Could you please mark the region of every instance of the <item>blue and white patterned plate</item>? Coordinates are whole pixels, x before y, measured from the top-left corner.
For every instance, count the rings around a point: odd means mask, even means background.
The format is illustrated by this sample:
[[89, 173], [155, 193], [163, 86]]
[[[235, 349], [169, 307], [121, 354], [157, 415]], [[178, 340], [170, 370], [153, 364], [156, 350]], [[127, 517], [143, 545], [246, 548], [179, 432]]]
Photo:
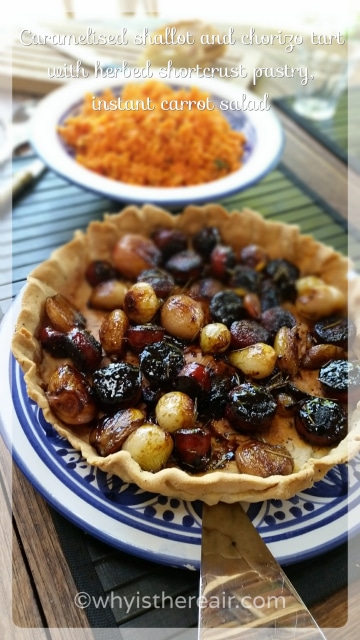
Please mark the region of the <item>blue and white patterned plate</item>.
[[[34, 486], [55, 509], [84, 530], [114, 547], [145, 558], [165, 564], [193, 569], [199, 568], [201, 539], [201, 502], [191, 503], [146, 492], [89, 466], [79, 453], [47, 423], [37, 405], [28, 398], [21, 370], [10, 353], [10, 343], [15, 319], [19, 309], [19, 298], [5, 318], [1, 327], [0, 355], [3, 366], [0, 373], [2, 396], [0, 414], [4, 439], [11, 446], [14, 460]], [[290, 500], [272, 500], [247, 506], [247, 513], [275, 557], [284, 565], [311, 557], [335, 547], [357, 531], [360, 520], [360, 459], [348, 465], [337, 466], [312, 488], [302, 492]]]
[[[169, 84], [175, 89], [195, 85], [211, 96], [212, 101], [220, 108], [234, 130], [243, 132], [247, 140], [242, 167], [228, 176], [200, 185], [181, 187], [149, 187], [128, 184], [102, 176], [81, 166], [66, 147], [57, 132], [57, 128], [69, 115], [77, 113], [87, 92], [94, 96], [111, 87], [116, 95], [120, 95], [127, 80], [119, 78], [107, 79], [84, 79], [67, 83], [49, 94], [39, 103], [31, 124], [31, 142], [35, 150], [48, 166], [67, 180], [95, 193], [124, 203], [139, 204], [150, 203], [174, 209], [179, 209], [189, 204], [197, 204], [216, 201], [255, 184], [278, 164], [283, 150], [284, 138], [282, 126], [266, 101], [248, 91], [244, 91], [242, 86], [224, 80], [196, 78], [196, 80], [182, 79], [160, 80]], [[158, 71], [153, 69], [154, 79], [159, 79]], [[144, 82], [140, 79], [131, 79], [131, 83]], [[245, 111], [242, 104], [248, 107]]]

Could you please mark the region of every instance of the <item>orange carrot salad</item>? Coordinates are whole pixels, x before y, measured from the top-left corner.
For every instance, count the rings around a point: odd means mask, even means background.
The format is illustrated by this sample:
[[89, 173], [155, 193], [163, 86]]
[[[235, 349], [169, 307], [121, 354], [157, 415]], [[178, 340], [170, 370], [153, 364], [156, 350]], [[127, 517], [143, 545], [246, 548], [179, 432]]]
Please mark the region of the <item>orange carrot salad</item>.
[[[234, 131], [220, 110], [211, 101], [209, 95], [195, 87], [175, 90], [158, 80], [149, 80], [143, 83], [134, 83], [126, 85], [120, 97], [115, 95], [109, 88], [100, 96], [86, 95], [80, 113], [69, 118], [58, 130], [62, 138], [73, 151], [78, 162], [92, 171], [115, 180], [142, 186], [177, 187], [206, 183], [230, 174], [240, 167], [246, 140], [242, 133]], [[172, 110], [168, 110], [169, 104], [182, 107]], [[204, 109], [204, 102], [210, 107]]]

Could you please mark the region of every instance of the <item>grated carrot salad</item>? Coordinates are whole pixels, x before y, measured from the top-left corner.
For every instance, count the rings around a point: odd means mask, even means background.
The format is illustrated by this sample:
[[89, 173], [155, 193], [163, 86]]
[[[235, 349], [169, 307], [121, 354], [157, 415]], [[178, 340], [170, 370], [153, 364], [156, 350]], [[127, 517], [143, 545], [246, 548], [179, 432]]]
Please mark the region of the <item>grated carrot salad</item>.
[[[154, 110], [137, 109], [119, 110], [94, 109], [93, 95], [86, 95], [80, 112], [68, 118], [58, 130], [65, 143], [73, 150], [77, 162], [103, 176], [135, 185], [167, 187], [189, 186], [216, 180], [240, 168], [245, 142], [243, 134], [233, 130], [219, 108], [201, 110], [185, 105], [181, 111], [166, 111], [161, 106], [162, 100], [185, 100], [206, 101], [209, 95], [196, 88], [174, 90], [158, 80], [150, 80], [143, 83], [134, 83], [126, 85], [121, 96], [122, 102], [129, 101], [150, 100]], [[109, 89], [96, 99], [96, 104], [101, 105], [100, 98], [107, 104], [118, 97]]]
[[175, 90], [158, 80], [150, 80], [140, 84], [134, 83], [126, 85], [121, 96], [122, 103], [127, 104], [150, 100], [154, 110], [137, 109], [119, 110], [106, 110], [99, 99], [108, 104], [117, 98], [109, 88], [95, 102], [102, 108], [94, 107], [93, 95], [86, 95], [80, 112], [68, 118], [58, 130], [65, 143], [73, 150], [77, 161], [90, 170], [107, 177], [130, 184], [146, 186], [174, 187], [196, 185], [216, 180], [240, 168], [245, 142], [244, 134], [233, 130], [219, 108], [201, 110], [184, 104], [181, 110], [164, 110], [161, 106], [162, 100], [182, 100], [205, 101], [209, 96], [195, 87]]

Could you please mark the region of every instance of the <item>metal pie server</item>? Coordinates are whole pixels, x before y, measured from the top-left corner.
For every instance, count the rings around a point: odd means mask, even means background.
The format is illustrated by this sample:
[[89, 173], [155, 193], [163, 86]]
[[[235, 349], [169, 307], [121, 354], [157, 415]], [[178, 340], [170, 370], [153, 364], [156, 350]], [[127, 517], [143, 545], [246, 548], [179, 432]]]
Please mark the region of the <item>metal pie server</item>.
[[202, 534], [198, 640], [226, 640], [242, 638], [249, 640], [286, 640], [290, 639], [325, 640], [325, 636], [244, 511], [240, 503], [232, 504], [219, 503], [214, 506], [203, 505], [202, 520]]

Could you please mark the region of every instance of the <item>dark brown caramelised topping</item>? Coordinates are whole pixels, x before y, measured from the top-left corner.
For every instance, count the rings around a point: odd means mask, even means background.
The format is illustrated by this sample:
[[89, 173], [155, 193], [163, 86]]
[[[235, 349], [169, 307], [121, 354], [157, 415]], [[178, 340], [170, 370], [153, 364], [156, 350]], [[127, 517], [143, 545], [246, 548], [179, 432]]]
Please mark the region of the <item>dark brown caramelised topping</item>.
[[316, 397], [308, 399], [301, 403], [298, 411], [295, 417], [295, 426], [301, 436], [311, 443], [317, 446], [327, 446], [339, 443], [347, 435], [347, 417], [346, 413], [339, 403], [327, 398]]

